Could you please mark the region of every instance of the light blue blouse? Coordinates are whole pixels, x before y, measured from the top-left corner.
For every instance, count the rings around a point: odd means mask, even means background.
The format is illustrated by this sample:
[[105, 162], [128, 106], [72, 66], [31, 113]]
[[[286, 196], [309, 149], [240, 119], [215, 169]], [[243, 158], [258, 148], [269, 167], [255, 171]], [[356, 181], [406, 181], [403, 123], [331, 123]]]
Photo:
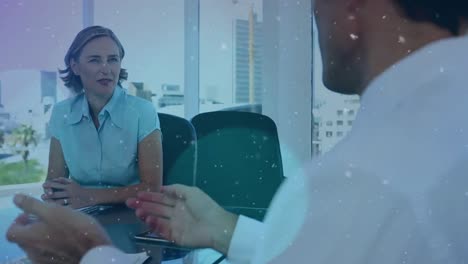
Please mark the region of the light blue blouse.
[[140, 180], [137, 161], [137, 156], [138, 143], [155, 130], [160, 129], [159, 119], [153, 104], [146, 100], [128, 94], [119, 85], [115, 89], [112, 97], [98, 115], [100, 126], [97, 130], [91, 117], [87, 100], [83, 93], [58, 103], [54, 107], [49, 124], [50, 134], [57, 139], [61, 144], [66, 164], [70, 173], [70, 177], [81, 185], [100, 188], [109, 187], [126, 186], [139, 183]]

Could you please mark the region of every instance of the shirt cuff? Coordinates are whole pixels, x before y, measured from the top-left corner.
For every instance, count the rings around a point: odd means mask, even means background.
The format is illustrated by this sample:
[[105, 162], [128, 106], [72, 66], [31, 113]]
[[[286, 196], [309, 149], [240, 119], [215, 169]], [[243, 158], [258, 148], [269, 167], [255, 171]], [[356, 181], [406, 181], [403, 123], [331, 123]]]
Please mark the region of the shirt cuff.
[[108, 263], [119, 264], [126, 264], [131, 263], [128, 255], [116, 248], [111, 246], [100, 246], [92, 249], [87, 252], [83, 257], [80, 262], [80, 264]]
[[231, 241], [230, 246], [228, 250], [228, 256], [229, 263], [251, 263], [257, 248], [257, 245], [263, 241], [264, 237], [264, 223], [258, 221], [244, 216], [240, 215], [237, 222]]

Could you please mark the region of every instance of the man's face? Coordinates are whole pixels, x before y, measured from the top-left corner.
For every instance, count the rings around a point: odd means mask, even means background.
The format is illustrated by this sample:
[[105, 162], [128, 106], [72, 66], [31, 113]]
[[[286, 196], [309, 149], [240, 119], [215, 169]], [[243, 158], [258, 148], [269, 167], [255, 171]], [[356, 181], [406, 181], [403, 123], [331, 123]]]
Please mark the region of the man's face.
[[355, 94], [358, 87], [361, 83], [362, 75], [362, 59], [360, 54], [362, 49], [362, 44], [356, 15], [354, 15], [353, 9], [350, 4], [355, 0], [315, 0], [315, 15], [318, 33], [323, 66], [323, 81], [326, 87], [335, 92], [346, 94]]

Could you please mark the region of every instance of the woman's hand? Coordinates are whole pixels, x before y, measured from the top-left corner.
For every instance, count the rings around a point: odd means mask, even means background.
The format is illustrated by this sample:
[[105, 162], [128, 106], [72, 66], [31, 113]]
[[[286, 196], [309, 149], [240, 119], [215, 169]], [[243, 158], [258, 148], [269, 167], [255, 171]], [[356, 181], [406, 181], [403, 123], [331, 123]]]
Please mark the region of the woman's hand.
[[52, 202], [58, 204], [58, 205], [69, 206], [72, 208], [79, 208], [94, 205], [92, 197], [90, 194], [88, 189], [82, 187], [71, 179], [61, 177], [59, 178], [55, 178], [44, 183], [43, 186], [45, 193], [41, 197], [44, 201], [48, 202]]

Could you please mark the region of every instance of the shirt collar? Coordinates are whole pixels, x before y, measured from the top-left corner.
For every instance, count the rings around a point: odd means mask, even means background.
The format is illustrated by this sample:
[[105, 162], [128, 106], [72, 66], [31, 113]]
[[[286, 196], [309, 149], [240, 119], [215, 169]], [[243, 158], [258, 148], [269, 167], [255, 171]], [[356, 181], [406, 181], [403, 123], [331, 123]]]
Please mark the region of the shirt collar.
[[466, 48], [468, 44], [468, 36], [459, 37], [441, 40], [431, 43], [420, 49], [396, 63], [386, 70], [372, 81], [362, 96], [359, 114], [354, 125], [359, 124], [361, 119], [368, 123], [368, 118], [377, 118], [382, 119], [389, 113], [398, 107], [411, 95], [417, 92], [428, 82], [435, 78], [440, 77], [440, 74], [447, 74], [459, 67], [465, 67], [466, 62], [461, 62], [459, 56], [466, 57]]
[[105, 114], [106, 112], [108, 113], [110, 117], [112, 122], [117, 126], [121, 128], [122, 128], [124, 124], [123, 123], [122, 106], [120, 102], [120, 101], [124, 98], [125, 92], [120, 86], [118, 86], [114, 89], [114, 93], [113, 95], [109, 101], [104, 107], [101, 111], [100, 114]]
[[[101, 111], [100, 114], [104, 114], [107, 112], [115, 125], [121, 128], [123, 127], [123, 117], [121, 113], [123, 107], [118, 106], [119, 102], [124, 98], [125, 92], [119, 85], [114, 90], [113, 94], [111, 98]], [[92, 119], [89, 110], [89, 106], [88, 102], [84, 93], [80, 93], [71, 104], [70, 115], [68, 119], [68, 124], [71, 125], [79, 123], [83, 118]]]

